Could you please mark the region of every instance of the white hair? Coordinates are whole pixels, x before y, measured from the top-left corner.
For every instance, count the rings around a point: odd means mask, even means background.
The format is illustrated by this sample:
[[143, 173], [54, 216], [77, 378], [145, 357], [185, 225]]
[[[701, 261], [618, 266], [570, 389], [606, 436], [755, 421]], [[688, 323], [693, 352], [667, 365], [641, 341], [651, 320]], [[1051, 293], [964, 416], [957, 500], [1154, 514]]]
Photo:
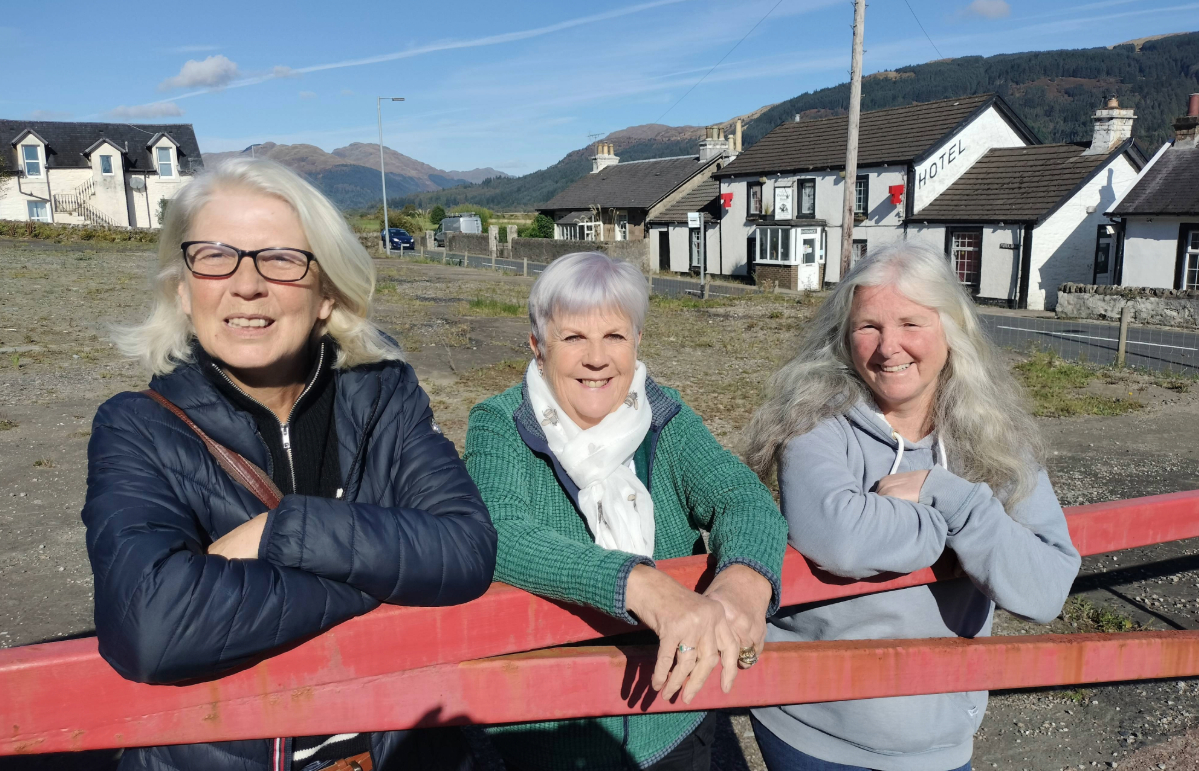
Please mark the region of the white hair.
[[798, 353], [769, 380], [766, 400], [747, 426], [746, 462], [765, 480], [774, 470], [781, 452], [790, 438], [809, 432], [821, 421], [846, 412], [860, 400], [871, 399], [871, 393], [852, 365], [849, 338], [849, 318], [855, 290], [860, 287], [892, 286], [911, 301], [938, 311], [950, 352], [937, 387], [932, 419], [958, 474], [971, 481], [985, 482], [1008, 504], [1024, 499], [1034, 490], [1044, 454], [1042, 435], [1025, 405], [1025, 394], [981, 328], [974, 303], [963, 289], [944, 254], [916, 243], [906, 241], [875, 251], [851, 270], [817, 311], [800, 342]]
[[335, 300], [329, 319], [318, 323], [317, 334], [329, 334], [340, 348], [334, 367], [345, 368], [386, 360], [402, 359], [402, 350], [369, 320], [376, 277], [373, 261], [336, 207], [310, 183], [284, 166], [265, 159], [234, 158], [196, 176], [170, 201], [158, 241], [159, 268], [156, 279], [154, 305], [147, 319], [139, 325], [117, 329], [113, 338], [123, 354], [138, 360], [154, 375], [165, 375], [191, 360], [190, 345], [195, 333], [190, 318], [183, 312], [177, 292], [186, 270], [180, 247], [199, 211], [214, 198], [228, 191], [252, 191], [284, 200], [295, 211], [317, 263], [322, 295]]
[[596, 311], [616, 311], [630, 319], [636, 335], [642, 332], [648, 311], [649, 297], [647, 281], [638, 268], [627, 262], [615, 259], [599, 252], [580, 252], [566, 255], [555, 260], [542, 272], [532, 288], [528, 300], [528, 308], [533, 337], [542, 345], [546, 340], [548, 322], [558, 313], [585, 314]]

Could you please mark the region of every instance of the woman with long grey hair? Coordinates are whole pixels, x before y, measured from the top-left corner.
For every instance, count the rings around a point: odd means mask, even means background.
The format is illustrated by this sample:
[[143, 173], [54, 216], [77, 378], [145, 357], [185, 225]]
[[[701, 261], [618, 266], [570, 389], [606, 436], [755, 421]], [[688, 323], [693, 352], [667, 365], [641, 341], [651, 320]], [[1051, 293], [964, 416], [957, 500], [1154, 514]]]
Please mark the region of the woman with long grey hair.
[[[1019, 387], [981, 328], [973, 303], [941, 253], [907, 241], [875, 252], [851, 271], [820, 308], [794, 357], [770, 381], [767, 400], [748, 425], [747, 461], [764, 480], [776, 473], [791, 544], [822, 571], [856, 580], [889, 573], [903, 574], [928, 567], [949, 551], [957, 559], [959, 579], [841, 601], [798, 611], [784, 609], [770, 621], [768, 641], [794, 641], [988, 636], [995, 606], [1042, 624], [1058, 615], [1081, 562], [1043, 465], [1043, 444]], [[986, 711], [986, 691], [773, 707], [753, 710], [754, 730], [770, 771], [945, 771], [969, 768], [973, 736]]]

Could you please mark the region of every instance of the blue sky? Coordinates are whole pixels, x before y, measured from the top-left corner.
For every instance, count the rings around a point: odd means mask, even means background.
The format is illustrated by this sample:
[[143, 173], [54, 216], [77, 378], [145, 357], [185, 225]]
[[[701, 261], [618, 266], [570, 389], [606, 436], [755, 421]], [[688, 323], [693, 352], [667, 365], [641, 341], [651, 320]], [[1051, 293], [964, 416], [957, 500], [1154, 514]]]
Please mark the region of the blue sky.
[[[0, 22], [0, 66], [17, 75], [0, 95], [0, 118], [192, 122], [205, 152], [241, 149], [253, 142], [310, 143], [328, 150], [356, 141], [377, 142], [375, 96], [404, 96], [406, 103], [384, 103], [384, 143], [396, 150], [445, 170], [491, 166], [519, 175], [548, 165], [589, 142], [588, 135], [651, 122], [704, 125], [847, 79], [852, 17], [850, 0], [606, 0], [573, 4], [534, 0], [426, 2], [367, 0], [337, 4], [300, 0], [270, 5], [220, 0], [172, 6], [129, 0], [115, 17], [79, 0], [42, 4], [35, 15], [7, 14]], [[1199, 0], [873, 0], [867, 10], [865, 73], [947, 57], [1107, 45], [1147, 35], [1199, 29]]]

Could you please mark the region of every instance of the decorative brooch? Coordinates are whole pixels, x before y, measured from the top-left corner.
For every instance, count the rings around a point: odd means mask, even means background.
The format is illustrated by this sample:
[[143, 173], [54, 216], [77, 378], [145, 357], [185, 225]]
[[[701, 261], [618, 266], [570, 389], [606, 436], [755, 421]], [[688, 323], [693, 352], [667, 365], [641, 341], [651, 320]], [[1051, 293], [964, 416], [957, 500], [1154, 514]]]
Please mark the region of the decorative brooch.
[[549, 425], [557, 425], [559, 421], [556, 410], [552, 408], [546, 408], [543, 413], [543, 419], [540, 424], [544, 426]]
[[639, 396], [637, 392], [631, 392], [625, 397], [624, 404], [633, 408], [634, 410], [638, 409]]

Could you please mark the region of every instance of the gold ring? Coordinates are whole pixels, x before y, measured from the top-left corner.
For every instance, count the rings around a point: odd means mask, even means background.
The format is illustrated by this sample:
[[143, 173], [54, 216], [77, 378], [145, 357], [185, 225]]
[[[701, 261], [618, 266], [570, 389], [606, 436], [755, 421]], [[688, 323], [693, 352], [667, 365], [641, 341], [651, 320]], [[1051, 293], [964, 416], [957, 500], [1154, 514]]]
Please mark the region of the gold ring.
[[738, 656], [738, 663], [741, 668], [748, 669], [758, 662], [758, 654], [755, 646], [751, 646], [740, 648]]

